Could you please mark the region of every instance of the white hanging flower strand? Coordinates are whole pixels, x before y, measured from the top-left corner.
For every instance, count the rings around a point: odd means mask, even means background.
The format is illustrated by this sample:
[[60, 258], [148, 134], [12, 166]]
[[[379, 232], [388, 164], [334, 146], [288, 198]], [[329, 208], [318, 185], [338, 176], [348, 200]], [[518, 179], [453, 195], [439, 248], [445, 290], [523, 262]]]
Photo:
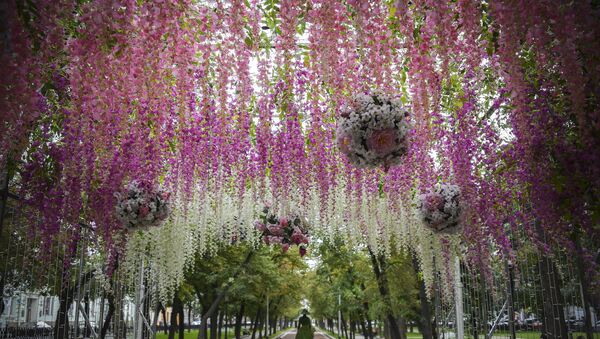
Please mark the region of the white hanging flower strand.
[[[270, 191], [258, 186], [247, 188], [240, 192], [238, 187], [221, 187], [220, 191], [211, 186], [194, 190], [192, 197], [187, 197], [181, 189], [169, 198], [170, 214], [163, 224], [146, 232], [135, 234], [134, 239], [143, 237], [143, 241], [129, 241], [127, 256], [138, 257], [143, 244], [146, 257], [151, 264], [153, 272], [152, 280], [162, 301], [170, 300], [184, 278], [184, 269], [191, 266], [197, 256], [214, 255], [219, 249], [232, 243], [232, 238], [256, 247], [272, 234], [257, 230], [257, 222], [267, 225], [262, 218], [265, 213], [264, 206], [256, 201], [273, 201]], [[360, 246], [367, 240], [376, 253], [391, 253], [392, 248], [399, 249], [412, 248], [420, 259], [424, 282], [428, 288], [433, 286], [435, 274], [441, 262], [437, 260], [435, 267], [433, 258], [442, 258], [439, 238], [423, 225], [420, 212], [408, 196], [390, 198], [384, 195], [366, 202], [353, 195], [348, 195], [348, 182], [340, 178], [337, 186], [330, 189], [326, 198], [327, 208], [321, 208], [324, 200], [315, 187], [306, 200], [296, 193], [286, 196], [285, 209], [278, 206], [268, 208], [276, 220], [269, 224], [274, 225], [281, 221], [279, 216], [285, 216], [289, 223], [299, 214], [302, 227], [293, 239], [289, 235], [289, 250], [307, 252], [304, 236], [311, 243], [313, 235], [328, 241], [340, 238], [351, 247]], [[134, 273], [139, 267], [139, 261], [132, 259], [128, 269]], [[274, 241], [270, 245], [284, 250], [286, 246]], [[285, 211], [302, 211], [302, 214], [289, 213]], [[128, 263], [121, 261], [120, 266], [125, 267]], [[299, 242], [298, 249], [292, 248]], [[392, 237], [399, 241], [391, 242]]]
[[436, 233], [454, 234], [460, 232], [462, 229], [461, 219], [462, 209], [460, 197], [460, 189], [457, 185], [447, 184], [442, 184], [432, 189], [428, 193], [419, 195], [417, 205], [421, 215], [422, 220], [426, 226]]
[[402, 158], [408, 150], [407, 137], [410, 127], [408, 120], [408, 112], [403, 106], [400, 100], [380, 93], [375, 93], [371, 95], [361, 94], [354, 96], [350, 104], [343, 108], [339, 119], [336, 139], [340, 151], [346, 155], [351, 163], [358, 167], [376, 167], [383, 166], [386, 170], [390, 167], [399, 164]]
[[145, 230], [151, 227], [159, 226], [168, 216], [170, 212], [169, 193], [161, 189], [152, 187], [149, 183], [134, 180], [125, 187], [124, 191], [115, 193], [117, 199], [117, 203], [115, 208], [118, 219], [129, 229], [138, 229]]

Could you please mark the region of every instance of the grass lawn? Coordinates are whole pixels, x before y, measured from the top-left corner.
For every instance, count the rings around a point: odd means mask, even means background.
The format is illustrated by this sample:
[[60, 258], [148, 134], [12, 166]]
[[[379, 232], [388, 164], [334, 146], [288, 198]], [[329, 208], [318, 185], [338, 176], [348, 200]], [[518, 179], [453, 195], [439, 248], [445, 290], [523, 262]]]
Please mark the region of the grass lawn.
[[[407, 339], [422, 339], [422, 335], [418, 332], [407, 332]], [[328, 334], [335, 338], [337, 338], [337, 335], [334, 333], [330, 331], [321, 328], [317, 328], [320, 330], [327, 333]]]
[[[537, 331], [517, 331], [516, 335], [518, 339], [540, 339], [541, 333]], [[510, 338], [508, 331], [496, 331], [493, 336], [495, 338]], [[407, 339], [422, 339], [422, 335], [417, 332], [407, 332]], [[584, 337], [582, 338], [586, 338], [585, 333], [581, 332], [573, 332], [573, 339], [577, 339], [579, 335]], [[320, 328], [317, 329], [330, 335], [335, 338], [337, 338], [336, 334], [327, 330]], [[278, 335], [285, 331], [290, 330], [288, 329], [277, 332], [277, 333], [269, 338], [274, 338]], [[595, 339], [600, 339], [600, 333], [596, 332], [593, 337]], [[473, 336], [465, 333], [465, 338], [473, 339]], [[479, 339], [484, 339], [486, 335], [479, 333]], [[165, 339], [168, 337], [160, 338], [161, 339]], [[188, 339], [187, 335], [185, 339]]]
[[[189, 332], [186, 328], [184, 336], [184, 339], [197, 339], [198, 335], [198, 330], [193, 330]], [[159, 339], [168, 339], [168, 334], [166, 334], [162, 331], [161, 331], [156, 334], [156, 338]], [[235, 338], [234, 330], [230, 329], [228, 334], [228, 338], [233, 339]], [[225, 331], [223, 331], [221, 335], [221, 339], [225, 338]], [[178, 333], [175, 334], [175, 339], [179, 339]], [[210, 338], [210, 330], [208, 330], [208, 338]]]
[[[198, 330], [193, 330], [189, 332], [186, 328], [184, 336], [184, 339], [197, 339], [198, 335]], [[161, 331], [157, 333], [156, 338], [159, 339], [168, 339], [168, 334], [166, 334], [162, 331]], [[275, 338], [284, 332], [292, 328], [286, 328], [288, 329], [281, 330], [277, 332], [270, 336], [269, 335], [269, 339]], [[233, 329], [229, 329], [228, 338], [231, 339], [235, 339], [235, 334]], [[221, 335], [221, 339], [225, 339], [225, 331], [223, 331]], [[208, 337], [206, 338], [210, 338], [210, 328], [208, 331]], [[175, 339], [179, 338], [177, 333], [176, 332]]]
[[[536, 331], [517, 331], [516, 335], [518, 339], [540, 339], [541, 333]], [[494, 333], [493, 338], [510, 338], [508, 331], [499, 331]], [[417, 332], [407, 332], [407, 339], [421, 339], [422, 335]], [[581, 332], [573, 332], [573, 339], [577, 339], [579, 335], [584, 337], [582, 338], [586, 338], [585, 333]], [[596, 332], [593, 336], [594, 339], [600, 339], [600, 333]], [[478, 339], [485, 339], [485, 334], [480, 334]], [[472, 335], [465, 334], [465, 338], [473, 338]]]
[[[542, 333], [538, 331], [517, 331], [516, 334], [517, 339], [540, 339]], [[510, 335], [508, 331], [496, 331], [493, 335], [494, 338], [510, 338]], [[579, 335], [586, 339], [585, 333], [581, 332], [572, 332], [572, 339], [577, 339]], [[596, 339], [600, 339], [600, 333], [594, 333], [593, 338]], [[465, 334], [465, 338], [473, 338], [472, 335]], [[480, 333], [479, 338], [484, 338], [486, 335]]]

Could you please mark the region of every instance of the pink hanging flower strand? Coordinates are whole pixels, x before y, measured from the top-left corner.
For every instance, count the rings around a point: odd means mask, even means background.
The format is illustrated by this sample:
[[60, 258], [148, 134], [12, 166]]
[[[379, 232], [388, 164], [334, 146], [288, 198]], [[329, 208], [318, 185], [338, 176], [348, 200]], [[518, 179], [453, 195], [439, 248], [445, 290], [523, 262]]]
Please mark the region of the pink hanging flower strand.
[[[18, 195], [37, 212], [29, 216], [33, 230], [48, 244], [63, 237], [75, 240], [76, 236], [66, 225], [76, 225], [84, 215], [113, 258], [121, 245], [113, 236], [124, 227], [116, 217], [114, 193], [124, 191], [123, 184], [130, 178], [156, 183], [160, 180], [186, 200], [206, 187], [220, 195], [235, 181], [235, 194], [271, 190], [275, 199], [285, 199], [290, 185], [297, 185], [301, 202], [321, 214], [323, 225], [336, 220], [330, 213], [336, 198], [333, 194], [345, 182], [348, 215], [356, 215], [355, 225], [378, 217], [361, 214], [361, 207], [385, 195], [392, 210], [408, 199], [415, 188], [426, 193], [440, 179], [451, 179], [461, 188], [460, 201], [470, 208], [463, 211], [462, 236], [471, 249], [468, 254], [486, 266], [491, 240], [506, 256], [514, 255], [510, 237], [520, 231], [530, 233], [541, 249], [558, 246], [583, 257], [593, 270], [598, 265], [590, 258], [597, 252], [600, 179], [599, 101], [600, 33], [596, 7], [589, 1], [562, 1], [559, 7], [552, 1], [515, 2], [496, 0], [483, 7], [479, 1], [396, 1], [395, 15], [390, 16], [390, 1], [313, 1], [311, 6], [300, 0], [281, 1], [272, 38], [260, 29], [265, 16], [257, 2], [168, 2], [99, 0], [91, 2], [36, 1], [31, 20], [24, 21], [17, 0], [3, 1], [4, 52], [0, 56], [0, 91], [2, 131], [0, 138], [0, 166], [16, 169], [20, 179]], [[411, 104], [396, 111], [393, 97], [388, 100], [369, 89], [406, 96]], [[585, 235], [580, 238], [590, 253], [576, 253], [572, 237], [574, 226]], [[133, 219], [154, 216], [151, 205], [140, 204]], [[423, 202], [430, 211], [444, 212], [435, 199]], [[370, 168], [390, 168], [384, 176]], [[308, 42], [298, 43], [299, 29]], [[266, 232], [270, 223], [263, 223], [259, 232]], [[268, 55], [262, 45], [275, 46]]]

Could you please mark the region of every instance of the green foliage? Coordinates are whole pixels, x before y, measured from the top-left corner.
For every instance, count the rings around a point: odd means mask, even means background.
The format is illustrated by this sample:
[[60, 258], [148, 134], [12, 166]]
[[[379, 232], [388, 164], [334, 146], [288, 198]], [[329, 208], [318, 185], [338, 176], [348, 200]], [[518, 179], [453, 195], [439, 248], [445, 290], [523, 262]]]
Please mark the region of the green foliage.
[[[267, 294], [269, 298], [269, 310], [271, 316], [286, 316], [290, 318], [296, 315], [301, 306], [300, 302], [304, 293], [303, 282], [307, 265], [295, 251], [282, 254], [278, 248], [262, 247], [257, 249], [247, 246], [228, 246], [220, 249], [215, 255], [208, 257], [198, 256], [186, 274], [186, 279], [189, 290], [193, 291], [204, 309], [208, 307], [220, 289], [227, 283], [232, 283], [222, 309], [227, 309], [228, 314], [235, 314], [243, 303], [249, 315], [260, 307], [266, 307]], [[255, 251], [254, 255], [246, 269], [235, 281], [231, 281], [233, 275], [247, 256], [249, 251]]]
[[[360, 321], [367, 319], [382, 319], [385, 314], [385, 306], [380, 294], [370, 261], [365, 248], [361, 251], [356, 251], [339, 241], [325, 242], [318, 248], [319, 263], [314, 271], [308, 273], [307, 279], [309, 285], [307, 297], [310, 303], [311, 314], [316, 318], [323, 318], [338, 319], [338, 297], [341, 297], [341, 309], [345, 319]], [[418, 308], [418, 293], [417, 276], [412, 267], [410, 257], [404, 253], [392, 253], [388, 260], [387, 271], [393, 314], [412, 320], [417, 316]]]

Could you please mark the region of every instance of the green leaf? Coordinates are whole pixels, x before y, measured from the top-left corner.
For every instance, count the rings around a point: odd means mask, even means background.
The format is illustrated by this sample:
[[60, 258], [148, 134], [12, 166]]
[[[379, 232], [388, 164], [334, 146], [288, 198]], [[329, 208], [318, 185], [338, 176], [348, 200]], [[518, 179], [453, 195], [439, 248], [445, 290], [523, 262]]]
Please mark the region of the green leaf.
[[245, 44], [250, 48], [253, 46], [253, 40], [250, 36], [246, 36], [244, 40]]

